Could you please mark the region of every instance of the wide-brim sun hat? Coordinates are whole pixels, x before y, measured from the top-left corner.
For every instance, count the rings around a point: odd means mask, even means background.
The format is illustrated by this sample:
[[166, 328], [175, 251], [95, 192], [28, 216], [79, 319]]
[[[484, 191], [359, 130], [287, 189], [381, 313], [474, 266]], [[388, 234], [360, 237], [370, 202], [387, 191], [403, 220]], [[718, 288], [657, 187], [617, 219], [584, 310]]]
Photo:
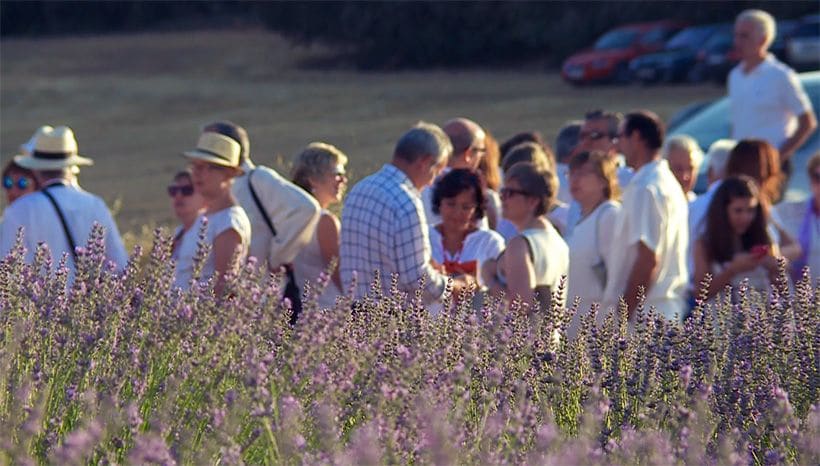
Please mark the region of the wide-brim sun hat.
[[240, 157], [241, 147], [237, 142], [226, 136], [212, 132], [203, 132], [200, 136], [195, 149], [183, 152], [183, 156], [190, 159], [195, 159], [222, 166], [233, 168], [240, 172], [244, 172], [240, 167]]
[[64, 126], [53, 128], [49, 126], [40, 127], [30, 141], [26, 144], [26, 148], [30, 148], [30, 152], [15, 156], [13, 161], [19, 166], [33, 170], [57, 170], [72, 167], [93, 165], [93, 160], [79, 155], [76, 139], [71, 128]]

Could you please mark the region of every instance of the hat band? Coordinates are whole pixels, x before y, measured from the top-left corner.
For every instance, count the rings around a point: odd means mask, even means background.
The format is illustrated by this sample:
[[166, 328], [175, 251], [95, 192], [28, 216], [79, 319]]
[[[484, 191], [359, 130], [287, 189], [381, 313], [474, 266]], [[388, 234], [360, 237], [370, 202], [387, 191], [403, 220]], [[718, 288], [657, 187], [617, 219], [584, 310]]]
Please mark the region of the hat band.
[[36, 158], [52, 160], [60, 160], [67, 159], [76, 154], [72, 152], [45, 152], [36, 150], [32, 153], [32, 157]]
[[235, 163], [231, 159], [224, 155], [210, 150], [199, 148], [197, 148], [198, 151], [212, 155], [226, 161], [230, 163]]

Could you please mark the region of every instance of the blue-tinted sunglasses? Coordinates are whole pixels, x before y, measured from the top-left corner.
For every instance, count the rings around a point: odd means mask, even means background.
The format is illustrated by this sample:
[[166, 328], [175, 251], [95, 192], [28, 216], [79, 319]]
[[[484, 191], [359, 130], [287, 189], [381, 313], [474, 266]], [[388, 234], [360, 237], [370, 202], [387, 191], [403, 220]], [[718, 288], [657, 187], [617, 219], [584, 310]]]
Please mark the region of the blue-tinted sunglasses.
[[28, 189], [32, 184], [30, 179], [24, 176], [19, 177], [16, 181], [10, 176], [3, 176], [3, 185], [4, 189], [8, 190], [12, 189], [15, 185], [21, 190]]

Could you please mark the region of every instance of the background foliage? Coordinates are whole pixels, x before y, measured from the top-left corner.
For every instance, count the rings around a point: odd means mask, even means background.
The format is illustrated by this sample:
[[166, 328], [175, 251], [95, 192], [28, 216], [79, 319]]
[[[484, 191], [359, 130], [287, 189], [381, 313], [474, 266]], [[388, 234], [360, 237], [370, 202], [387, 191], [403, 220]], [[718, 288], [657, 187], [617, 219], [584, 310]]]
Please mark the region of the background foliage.
[[552, 64], [588, 45], [604, 31], [622, 23], [672, 18], [693, 23], [731, 21], [739, 11], [750, 7], [762, 8], [781, 18], [790, 18], [816, 12], [816, 3], [811, 1], [763, 2], [758, 1], [642, 2], [634, 1], [618, 2], [566, 1], [542, 2], [432, 2], [319, 1], [315, 2], [251, 2], [229, 1], [192, 2], [125, 1], [55, 2], [45, 1], [7, 2], [0, 4], [0, 34], [5, 35], [98, 32], [184, 27], [196, 21], [226, 22], [235, 21], [261, 21], [268, 27], [300, 42], [317, 41], [350, 47], [352, 61], [364, 68], [501, 65], [527, 60], [542, 60]]

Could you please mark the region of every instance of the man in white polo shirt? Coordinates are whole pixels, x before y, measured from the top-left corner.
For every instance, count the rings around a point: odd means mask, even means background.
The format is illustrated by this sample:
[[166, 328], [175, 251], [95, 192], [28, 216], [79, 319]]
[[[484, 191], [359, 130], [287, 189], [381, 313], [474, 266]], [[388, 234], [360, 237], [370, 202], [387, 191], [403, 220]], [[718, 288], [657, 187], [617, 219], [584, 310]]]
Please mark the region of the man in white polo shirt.
[[779, 150], [784, 169], [789, 173], [791, 157], [812, 133], [817, 126], [816, 117], [809, 100], [795, 72], [767, 52], [775, 36], [775, 22], [771, 15], [761, 10], [745, 10], [736, 18], [734, 33], [734, 43], [742, 61], [731, 71], [728, 80], [728, 89], [731, 107], [732, 138], [736, 140], [755, 138], [766, 140]]
[[618, 147], [635, 173], [623, 193], [621, 210], [617, 218], [611, 236], [618, 246], [611, 249], [608, 263], [616, 273], [610, 275], [604, 295], [604, 306], [617, 306], [622, 295], [628, 307], [630, 320], [634, 318], [637, 305], [639, 288], [645, 288], [646, 308], [654, 307], [658, 313], [670, 320], [677, 321], [683, 317], [688, 277], [686, 256], [688, 244], [688, 204], [684, 194], [665, 160], [660, 157], [665, 130], [658, 116], [648, 111], [636, 111], [625, 116], [618, 135]]

